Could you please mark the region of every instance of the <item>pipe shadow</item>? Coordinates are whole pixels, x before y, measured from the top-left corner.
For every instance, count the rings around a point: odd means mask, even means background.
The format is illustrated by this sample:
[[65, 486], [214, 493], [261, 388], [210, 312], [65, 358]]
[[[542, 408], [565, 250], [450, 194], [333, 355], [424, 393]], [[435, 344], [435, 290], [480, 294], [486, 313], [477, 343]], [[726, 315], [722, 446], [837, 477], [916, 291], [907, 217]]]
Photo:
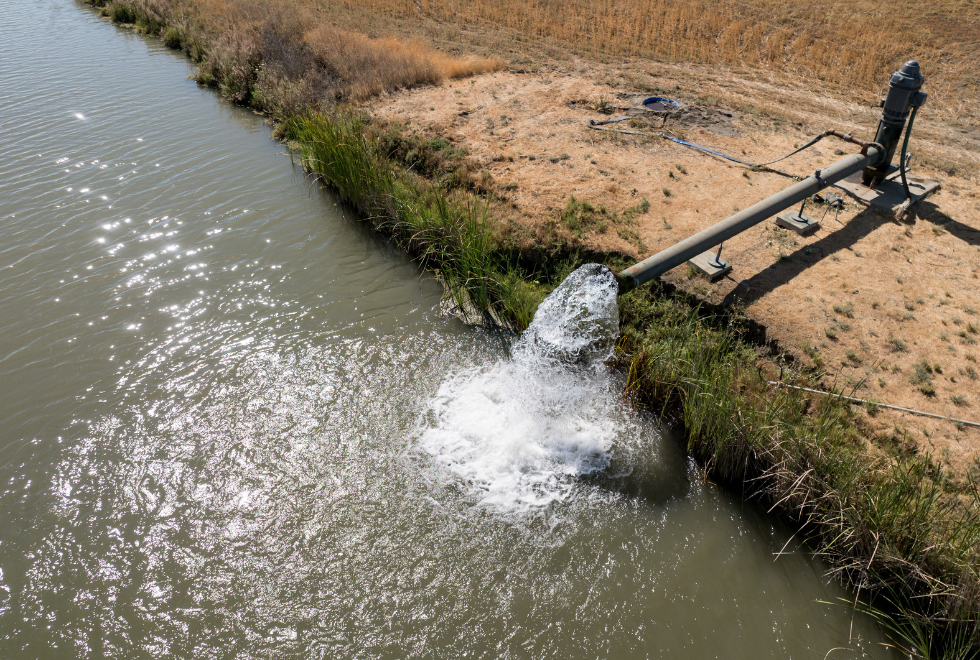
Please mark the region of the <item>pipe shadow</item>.
[[885, 223], [892, 222], [905, 225], [913, 225], [920, 220], [932, 223], [972, 246], [980, 246], [980, 230], [961, 223], [939, 210], [937, 205], [927, 200], [920, 200], [903, 220], [899, 220], [889, 213], [872, 206], [867, 207], [843, 226], [830, 232], [815, 243], [802, 247], [783, 259], [747, 279], [741, 281], [722, 301], [722, 306], [737, 302], [750, 303], [799, 276], [811, 266], [823, 259], [850, 247]]
[[932, 223], [959, 239], [973, 246], [980, 246], [980, 229], [972, 227], [957, 221], [945, 213], [939, 210], [938, 206], [927, 200], [922, 200], [911, 208], [908, 220], [913, 222], [919, 219]]
[[870, 234], [883, 224], [896, 221], [894, 217], [873, 207], [868, 207], [838, 229], [831, 231], [825, 236], [814, 243], [801, 247], [791, 254], [752, 276], [739, 282], [734, 289], [725, 296], [722, 305], [729, 305], [737, 302], [751, 303], [777, 288], [786, 284], [820, 261], [850, 247]]

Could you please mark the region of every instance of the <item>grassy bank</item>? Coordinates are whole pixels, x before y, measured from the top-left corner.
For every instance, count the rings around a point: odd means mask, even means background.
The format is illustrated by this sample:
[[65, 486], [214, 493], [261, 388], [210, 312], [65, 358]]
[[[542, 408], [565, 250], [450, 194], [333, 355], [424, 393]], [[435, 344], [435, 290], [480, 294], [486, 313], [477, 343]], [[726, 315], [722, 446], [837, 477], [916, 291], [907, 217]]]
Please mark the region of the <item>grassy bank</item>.
[[[850, 406], [837, 399], [768, 387], [761, 374], [770, 358], [767, 347], [751, 340], [737, 311], [708, 312], [686, 297], [660, 287], [648, 287], [620, 298], [622, 336], [618, 346], [618, 364], [627, 374], [627, 396], [662, 413], [680, 429], [708, 477], [771, 503], [774, 510], [797, 522], [812, 550], [829, 561], [843, 581], [858, 589], [858, 595], [879, 594], [871, 605], [892, 628], [898, 642], [922, 657], [967, 657], [980, 646], [976, 625], [980, 611], [980, 494], [975, 483], [952, 483], [928, 456], [916, 454], [900, 436], [870, 437]], [[198, 80], [217, 87], [228, 97], [279, 116], [278, 136], [295, 144], [304, 166], [356, 210], [364, 220], [440, 274], [458, 300], [518, 329], [526, 327], [542, 298], [585, 258], [560, 241], [530, 249], [513, 241], [494, 201], [448, 142], [405, 137], [396, 127], [382, 126], [350, 109], [316, 113], [339, 99], [355, 99], [380, 88], [366, 83], [396, 71], [418, 71], [380, 53], [379, 41], [360, 35], [342, 43], [342, 62], [365, 62], [359, 66], [330, 65], [326, 78], [291, 77], [289, 62], [296, 58], [296, 71], [304, 71], [302, 57], [319, 57], [284, 14], [249, 4], [244, 18], [224, 30], [216, 23], [202, 22], [185, 5], [139, 1], [106, 5], [108, 15], [161, 36], [202, 63]], [[436, 81], [449, 70], [432, 77], [404, 74], [387, 78], [381, 89]], [[811, 376], [785, 364], [787, 381], [811, 386]], [[420, 68], [438, 60], [428, 51], [407, 49], [419, 54]], [[570, 219], [581, 223], [581, 208], [565, 209]], [[599, 255], [611, 266], [622, 266], [617, 255]]]
[[[980, 495], [974, 482], [966, 489], [949, 481], [929, 456], [909, 453], [898, 438], [868, 438], [852, 408], [843, 400], [768, 387], [761, 370], [762, 350], [741, 335], [737, 315], [704, 316], [693, 306], [656, 288], [621, 297], [620, 365], [628, 372], [627, 392], [636, 400], [663, 412], [684, 430], [689, 448], [710, 476], [743, 492], [747, 489], [796, 522], [812, 550], [830, 562], [839, 577], [862, 595], [874, 594], [885, 606], [875, 611], [911, 656], [964, 658], [980, 651], [978, 632], [980, 545]], [[807, 374], [793, 374], [789, 365], [786, 380], [807, 384]], [[869, 439], [886, 451], [868, 451]]]
[[[924, 657], [966, 657], [978, 649], [977, 618], [980, 613], [980, 495], [977, 484], [953, 484], [929, 457], [908, 452], [900, 438], [871, 438], [873, 451], [856, 415], [845, 401], [768, 387], [760, 369], [768, 350], [748, 339], [737, 312], [705, 313], [693, 300], [659, 287], [648, 287], [620, 298], [622, 336], [618, 346], [619, 365], [627, 374], [627, 396], [675, 421], [708, 477], [771, 503], [774, 509], [796, 521], [813, 552], [829, 561], [842, 580], [863, 595], [879, 594], [873, 610], [892, 627], [897, 643]], [[490, 217], [491, 202], [470, 192], [444, 187], [414, 173], [399, 159], [396, 141], [349, 114], [293, 118], [280, 125], [280, 135], [298, 144], [304, 165], [377, 229], [442, 274], [452, 292], [520, 329], [528, 324], [539, 302], [582, 257], [558, 249], [546, 261], [517, 253]], [[787, 380], [812, 386], [811, 378], [787, 365]], [[615, 267], [620, 258], [610, 255], [608, 261]]]

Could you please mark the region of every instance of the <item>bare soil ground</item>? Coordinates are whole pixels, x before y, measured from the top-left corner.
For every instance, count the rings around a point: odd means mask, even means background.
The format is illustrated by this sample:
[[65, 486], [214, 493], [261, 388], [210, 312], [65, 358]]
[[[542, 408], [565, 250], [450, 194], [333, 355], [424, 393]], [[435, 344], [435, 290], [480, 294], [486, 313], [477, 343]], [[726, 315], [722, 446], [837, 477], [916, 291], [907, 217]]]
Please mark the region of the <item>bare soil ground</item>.
[[[666, 95], [685, 103], [687, 111], [666, 121], [673, 134], [752, 162], [767, 161], [793, 150], [824, 129], [835, 128], [871, 140], [880, 111], [807, 85], [717, 70], [633, 61], [608, 66], [574, 61], [559, 68], [502, 72], [381, 96], [370, 103], [373, 114], [427, 135], [448, 138], [488, 172], [526, 242], [559, 235], [585, 246], [646, 257], [794, 183], [787, 175], [805, 176], [856, 149], [831, 138], [775, 166], [784, 174], [749, 169], [659, 138], [589, 130], [588, 119], [608, 119], [599, 109], [628, 105], [648, 95]], [[727, 242], [722, 255], [735, 266], [732, 274], [713, 284], [679, 266], [664, 278], [712, 303], [741, 303], [781, 347], [803, 363], [823, 366], [825, 384], [852, 390], [854, 396], [961, 419], [980, 420], [980, 293], [980, 134], [948, 113], [930, 115], [928, 103], [916, 122], [912, 143], [914, 175], [941, 181], [942, 189], [922, 202], [903, 221], [847, 196], [839, 216], [830, 209], [816, 234], [802, 238], [767, 221]], [[980, 428], [880, 409], [867, 417], [871, 427], [894, 443], [914, 442], [961, 476], [980, 467]], [[613, 215], [608, 223], [572, 229], [559, 218], [571, 196], [618, 213], [648, 199], [650, 209], [632, 218]], [[628, 130], [658, 130], [659, 120], [649, 124], [628, 121], [612, 126]], [[825, 210], [811, 206], [808, 214], [822, 217]]]

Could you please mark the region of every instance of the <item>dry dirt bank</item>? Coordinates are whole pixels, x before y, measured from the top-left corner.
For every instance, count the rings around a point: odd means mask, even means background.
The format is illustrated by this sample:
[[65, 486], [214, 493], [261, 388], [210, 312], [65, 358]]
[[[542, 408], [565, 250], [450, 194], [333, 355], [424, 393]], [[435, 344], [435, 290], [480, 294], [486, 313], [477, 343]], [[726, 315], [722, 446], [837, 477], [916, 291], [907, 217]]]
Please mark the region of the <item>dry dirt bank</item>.
[[[780, 173], [757, 172], [661, 139], [589, 130], [587, 120], [606, 118], [597, 109], [658, 92], [695, 106], [685, 119], [666, 124], [679, 136], [755, 163], [786, 153], [828, 127], [871, 139], [879, 111], [803, 86], [759, 79], [740, 80], [723, 71], [632, 62], [629, 66], [605, 67], [577, 62], [563, 69], [499, 73], [383, 96], [371, 102], [372, 113], [426, 135], [447, 137], [489, 173], [526, 242], [557, 236], [592, 247], [646, 257], [793, 183]], [[723, 256], [735, 265], [731, 275], [713, 284], [679, 266], [664, 277], [713, 303], [744, 302], [749, 316], [767, 327], [772, 338], [799, 360], [824, 366], [826, 383], [855, 389], [854, 396], [964, 419], [980, 420], [980, 292], [980, 186], [977, 179], [980, 134], [952, 116], [929, 116], [928, 104], [916, 123], [912, 146], [920, 166], [913, 173], [941, 180], [942, 188], [901, 221], [845, 196], [845, 207], [837, 217], [830, 210], [817, 234], [803, 238], [779, 229], [768, 221], [725, 243]], [[883, 410], [869, 416], [871, 427], [901, 443], [914, 442], [963, 476], [980, 468], [980, 429]], [[572, 229], [558, 217], [571, 196], [618, 213], [648, 199], [649, 209], [629, 222], [621, 217], [600, 225]], [[787, 175], [804, 176], [854, 150], [852, 146], [829, 140], [775, 166]]]

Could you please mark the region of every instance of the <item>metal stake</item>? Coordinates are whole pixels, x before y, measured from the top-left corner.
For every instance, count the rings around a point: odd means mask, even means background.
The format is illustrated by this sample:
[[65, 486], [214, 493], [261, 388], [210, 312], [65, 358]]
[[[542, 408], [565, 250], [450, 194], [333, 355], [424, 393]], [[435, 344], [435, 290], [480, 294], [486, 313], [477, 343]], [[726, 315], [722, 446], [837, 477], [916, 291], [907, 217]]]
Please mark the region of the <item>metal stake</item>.
[[808, 220], [803, 214], [806, 204], [809, 198], [808, 197], [803, 199], [800, 209], [798, 213], [799, 222], [803, 224], [809, 224]]
[[717, 252], [715, 256], [715, 260], [714, 264], [716, 267], [723, 268], [724, 266], [720, 259], [721, 251], [722, 253], [723, 243], [719, 244]]

